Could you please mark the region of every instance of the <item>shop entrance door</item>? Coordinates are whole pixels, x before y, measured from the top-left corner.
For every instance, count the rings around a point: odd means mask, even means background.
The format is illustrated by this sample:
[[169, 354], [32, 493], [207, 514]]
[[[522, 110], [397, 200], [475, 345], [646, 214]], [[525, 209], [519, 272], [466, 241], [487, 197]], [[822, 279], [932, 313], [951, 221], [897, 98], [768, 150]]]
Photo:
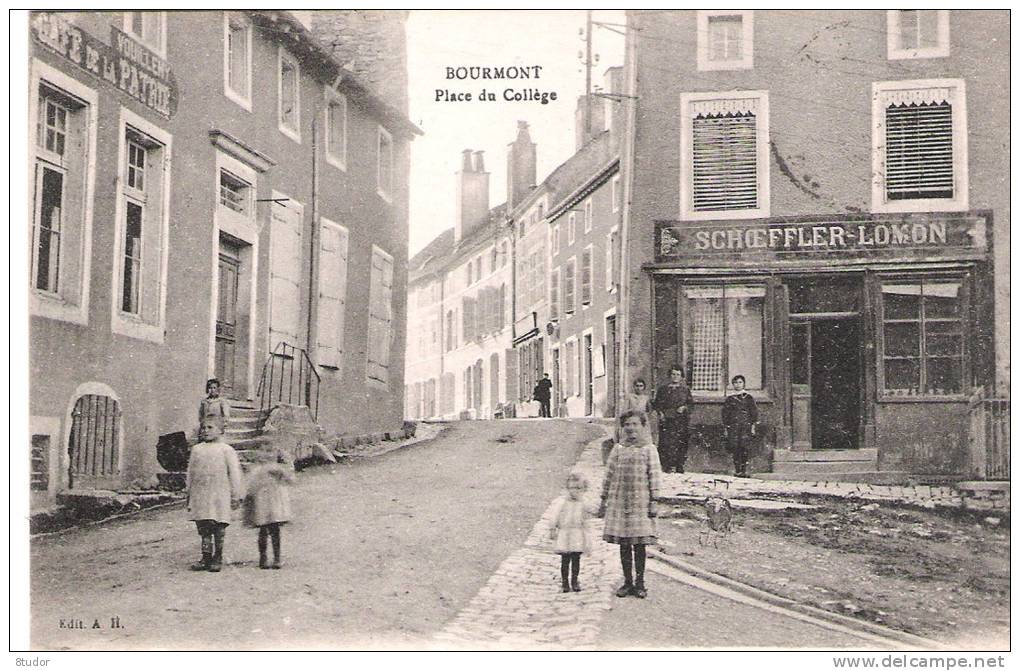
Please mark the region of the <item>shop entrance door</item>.
[[790, 376], [791, 384], [793, 450], [834, 450], [857, 449], [860, 445], [863, 375], [861, 310], [863, 283], [859, 276], [814, 276], [789, 278], [785, 282], [789, 290], [789, 308], [791, 348]]
[[806, 319], [791, 322], [792, 351], [791, 374], [793, 410], [793, 450], [819, 449], [856, 449], [859, 445], [861, 368], [860, 363], [860, 348], [861, 344], [859, 318], [855, 315], [851, 317]]

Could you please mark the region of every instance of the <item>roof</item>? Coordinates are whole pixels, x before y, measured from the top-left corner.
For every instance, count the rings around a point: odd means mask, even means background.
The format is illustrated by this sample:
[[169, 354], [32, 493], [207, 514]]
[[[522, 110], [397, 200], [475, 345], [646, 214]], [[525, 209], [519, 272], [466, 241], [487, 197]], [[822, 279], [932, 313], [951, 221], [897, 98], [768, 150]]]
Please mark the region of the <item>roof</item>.
[[379, 116], [388, 128], [407, 135], [422, 135], [423, 131], [414, 124], [401, 112], [386, 102], [354, 74], [342, 67], [333, 56], [295, 16], [288, 11], [260, 10], [250, 12], [253, 21], [262, 28], [272, 30], [288, 47], [314, 65], [318, 67], [327, 80], [345, 91], [352, 101]]
[[441, 233], [418, 252], [408, 261], [409, 282], [428, 274], [442, 265], [454, 248], [454, 229], [450, 228]]
[[574, 194], [615, 161], [617, 157], [613, 154], [610, 139], [610, 132], [607, 130], [594, 137], [572, 156], [556, 168], [542, 183], [540, 188], [545, 187], [550, 195], [548, 212], [551, 216]]

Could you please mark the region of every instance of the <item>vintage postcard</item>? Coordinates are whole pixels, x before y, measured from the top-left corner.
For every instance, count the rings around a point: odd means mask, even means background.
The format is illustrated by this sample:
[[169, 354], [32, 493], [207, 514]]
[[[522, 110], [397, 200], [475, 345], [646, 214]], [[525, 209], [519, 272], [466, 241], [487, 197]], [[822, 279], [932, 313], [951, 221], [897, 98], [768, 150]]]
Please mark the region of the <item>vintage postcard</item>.
[[59, 664], [58, 651], [416, 650], [423, 651], [786, 650], [790, 664], [936, 666], [1002, 667], [1010, 645], [1010, 18], [1009, 10], [577, 10], [43, 10], [11, 14], [14, 246], [12, 322], [28, 336], [11, 357], [27, 379], [23, 405], [14, 405], [12, 507], [12, 648], [21, 666]]

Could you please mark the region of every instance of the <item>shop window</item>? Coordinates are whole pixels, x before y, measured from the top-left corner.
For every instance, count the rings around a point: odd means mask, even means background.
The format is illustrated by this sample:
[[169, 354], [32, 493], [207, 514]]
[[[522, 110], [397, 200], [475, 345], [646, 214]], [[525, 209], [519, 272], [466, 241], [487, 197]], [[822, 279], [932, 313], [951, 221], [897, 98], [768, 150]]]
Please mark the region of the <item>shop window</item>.
[[228, 13], [224, 17], [224, 94], [246, 109], [251, 111], [251, 74], [252, 52], [252, 28], [250, 22], [242, 16]]
[[888, 10], [887, 15], [887, 46], [889, 59], [913, 59], [943, 57], [948, 57], [950, 52], [949, 37], [949, 10]]
[[392, 198], [393, 190], [393, 173], [394, 161], [392, 136], [384, 129], [379, 126], [378, 133], [378, 149], [377, 180], [378, 194], [388, 201]]
[[129, 11], [124, 13], [123, 30], [136, 39], [161, 57], [166, 58], [166, 11]]
[[873, 210], [880, 212], [939, 210], [965, 210], [968, 203], [966, 118], [964, 80], [924, 80], [908, 82], [877, 82], [873, 86], [874, 147]]
[[327, 111], [327, 160], [333, 165], [342, 169], [346, 169], [347, 134], [347, 102], [346, 97], [339, 94], [331, 93]]
[[963, 393], [964, 355], [963, 307], [960, 282], [925, 281], [920, 283], [891, 283], [882, 285], [883, 335], [883, 390], [892, 396], [936, 396], [957, 395]]
[[298, 64], [281, 46], [278, 53], [278, 129], [296, 142], [301, 142], [300, 127], [300, 74]]
[[683, 217], [689, 219], [726, 219], [766, 217], [769, 213], [769, 166], [768, 93], [763, 91], [683, 94], [682, 98], [681, 143], [685, 153], [681, 161], [681, 205]]
[[166, 271], [164, 248], [168, 233], [167, 211], [169, 194], [166, 179], [169, 155], [169, 135], [126, 110], [122, 110], [122, 166], [120, 196], [118, 204], [117, 280], [115, 284], [116, 310], [113, 316], [114, 330], [120, 333], [162, 342], [164, 311]]
[[89, 140], [91, 105], [78, 97], [40, 80], [36, 86], [35, 137], [32, 146], [35, 172], [33, 186], [31, 267], [30, 282], [33, 290], [32, 301], [33, 313], [80, 322], [86, 318], [83, 295], [87, 284], [88, 249], [84, 248], [90, 226], [89, 220], [91, 183], [89, 165], [91, 144]]
[[393, 336], [392, 315], [393, 257], [377, 247], [373, 246], [371, 266], [369, 315], [367, 378], [385, 384], [389, 383], [389, 372], [390, 352]]
[[745, 375], [747, 390], [762, 390], [764, 381], [763, 322], [765, 288], [752, 286], [726, 286], [722, 287], [689, 287], [685, 289], [688, 316], [684, 338], [687, 360], [692, 367], [690, 385], [694, 392], [724, 392], [730, 379], [736, 374]]
[[746, 69], [753, 67], [753, 11], [698, 11], [697, 64], [699, 71]]

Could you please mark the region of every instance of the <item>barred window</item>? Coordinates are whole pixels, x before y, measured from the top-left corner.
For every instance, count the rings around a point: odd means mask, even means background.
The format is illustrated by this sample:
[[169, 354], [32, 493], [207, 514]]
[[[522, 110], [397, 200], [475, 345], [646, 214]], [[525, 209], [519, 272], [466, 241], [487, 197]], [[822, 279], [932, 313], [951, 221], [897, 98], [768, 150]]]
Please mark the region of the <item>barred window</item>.
[[688, 360], [693, 366], [690, 384], [693, 391], [722, 392], [733, 375], [745, 375], [747, 389], [762, 389], [764, 380], [763, 323], [765, 288], [752, 286], [726, 286], [722, 287], [689, 287], [684, 291], [689, 317], [684, 339]]

